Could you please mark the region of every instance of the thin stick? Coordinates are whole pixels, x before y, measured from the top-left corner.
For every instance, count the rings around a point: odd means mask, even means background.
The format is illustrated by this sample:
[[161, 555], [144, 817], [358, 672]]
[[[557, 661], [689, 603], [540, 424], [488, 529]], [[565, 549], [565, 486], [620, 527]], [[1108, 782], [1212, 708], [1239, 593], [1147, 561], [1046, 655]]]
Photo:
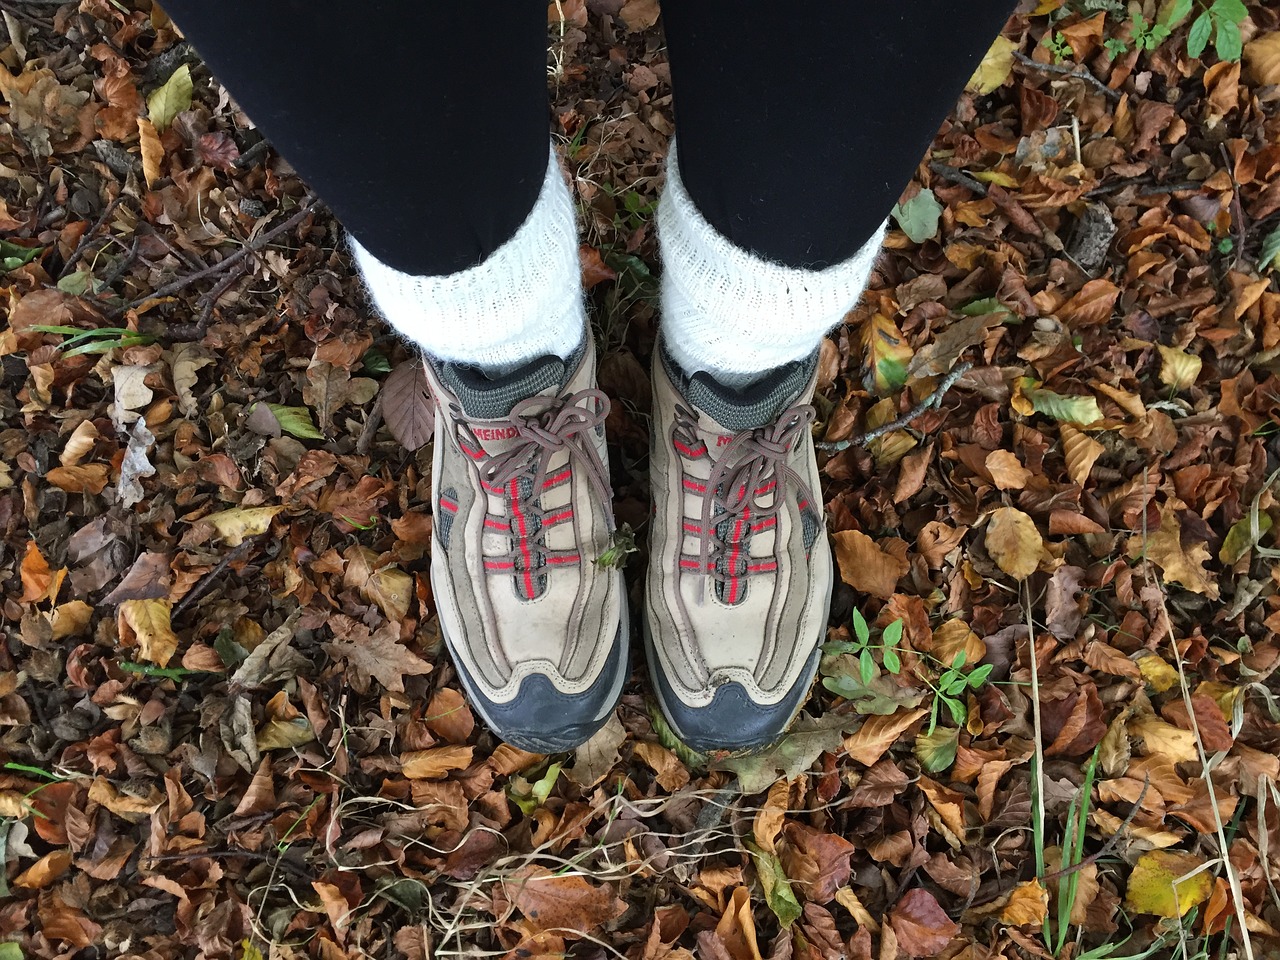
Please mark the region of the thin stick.
[[972, 363], [964, 362], [954, 367], [937, 388], [928, 396], [909, 411], [892, 421], [852, 438], [831, 442], [819, 442], [814, 445], [824, 451], [839, 452], [857, 445], [864, 446], [877, 439], [890, 433], [903, 429], [930, 409], [940, 405], [944, 396], [959, 379], [972, 368]]
[[225, 259], [200, 270], [184, 276], [151, 292], [146, 296], [117, 309], [120, 314], [130, 309], [134, 309], [146, 301], [176, 293], [193, 283], [229, 269], [250, 255], [261, 249], [272, 240], [297, 226], [310, 214], [318, 203], [318, 198], [313, 196], [306, 199], [300, 208], [283, 223], [248, 241], [235, 253]]
[[1139, 795], [1121, 824], [1100, 850], [1082, 859], [1075, 864], [1051, 873], [1045, 874], [1038, 878], [1042, 882], [1062, 878], [1076, 872], [1106, 856], [1114, 849], [1123, 833], [1136, 816], [1147, 793], [1150, 785], [1150, 774], [1144, 776], [1144, 783]]
[[371, 449], [373, 441], [379, 427], [383, 423], [382, 409], [384, 394], [380, 391], [358, 439], [356, 447], [356, 453], [361, 456], [367, 455]]
[[247, 264], [241, 262], [229, 274], [207, 293], [200, 297], [204, 304], [201, 314], [196, 323], [178, 325], [167, 328], [162, 336], [165, 340], [173, 342], [185, 342], [202, 340], [212, 319], [212, 312], [218, 299], [247, 272]]
[[1035, 70], [1053, 75], [1074, 77], [1084, 81], [1092, 86], [1113, 102], [1117, 102], [1121, 99], [1121, 95], [1082, 67], [1072, 68], [1039, 62], [1018, 51], [1014, 51], [1013, 56], [1017, 61]]
[[255, 541], [251, 539], [243, 542], [226, 555], [218, 564], [199, 580], [196, 584], [178, 603], [173, 609], [171, 616], [175, 617], [181, 613], [204, 594], [216, 579], [233, 563], [244, 557], [249, 551]]
[[986, 184], [958, 168], [939, 161], [930, 161], [929, 170], [943, 179], [965, 187], [981, 197], [987, 197], [988, 188]]
[[89, 229], [85, 231], [75, 249], [64, 265], [56, 279], [61, 279], [69, 274], [73, 268], [85, 254], [94, 236], [102, 227], [110, 216], [127, 196], [121, 193], [109, 203], [102, 213]]

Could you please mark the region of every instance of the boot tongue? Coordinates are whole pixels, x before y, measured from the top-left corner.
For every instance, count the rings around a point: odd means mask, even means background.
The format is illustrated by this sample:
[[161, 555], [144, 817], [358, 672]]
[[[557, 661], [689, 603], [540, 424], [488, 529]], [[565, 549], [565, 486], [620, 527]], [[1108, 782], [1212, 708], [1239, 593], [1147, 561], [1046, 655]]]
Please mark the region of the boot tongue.
[[665, 349], [661, 349], [661, 358], [667, 372], [681, 394], [705, 419], [709, 419], [726, 433], [737, 433], [762, 427], [774, 422], [799, 397], [809, 381], [818, 360], [818, 352], [803, 360], [790, 363], [766, 372], [758, 379], [742, 387], [735, 387], [717, 381], [710, 373], [703, 371], [690, 376], [678, 367]]
[[576, 357], [567, 361], [554, 355], [536, 358], [507, 373], [491, 377], [477, 367], [447, 362], [432, 361], [442, 382], [456, 397], [469, 420], [500, 420], [509, 416], [514, 405], [522, 400], [542, 394], [553, 394], [563, 386], [576, 364]]

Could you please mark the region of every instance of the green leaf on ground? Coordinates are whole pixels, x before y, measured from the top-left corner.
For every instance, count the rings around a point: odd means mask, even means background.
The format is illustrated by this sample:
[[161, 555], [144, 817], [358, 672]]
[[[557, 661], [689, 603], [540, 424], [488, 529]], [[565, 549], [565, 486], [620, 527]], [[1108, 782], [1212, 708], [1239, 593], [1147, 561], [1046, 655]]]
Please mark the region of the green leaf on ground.
[[184, 63], [173, 72], [162, 86], [151, 93], [147, 100], [149, 118], [158, 132], [168, 128], [179, 113], [190, 108], [192, 102], [193, 86], [189, 66]]
[[298, 439], [312, 439], [322, 440], [326, 437], [319, 430], [312, 419], [309, 409], [305, 407], [296, 407], [270, 403], [264, 405], [271, 411], [282, 430]]
[[746, 846], [752, 857], [760, 883], [765, 893], [766, 902], [777, 917], [782, 927], [787, 928], [802, 915], [803, 909], [797, 899], [778, 857], [775, 853], [763, 850], [750, 841], [746, 841]]
[[947, 769], [954, 763], [957, 753], [959, 732], [959, 728], [937, 727], [932, 734], [921, 733], [916, 737], [915, 750], [917, 758], [926, 771], [934, 774]]
[[1076, 395], [1063, 395], [1046, 389], [1028, 389], [1023, 391], [1035, 410], [1059, 421], [1085, 426], [1102, 419], [1102, 415], [1096, 399], [1092, 396]]

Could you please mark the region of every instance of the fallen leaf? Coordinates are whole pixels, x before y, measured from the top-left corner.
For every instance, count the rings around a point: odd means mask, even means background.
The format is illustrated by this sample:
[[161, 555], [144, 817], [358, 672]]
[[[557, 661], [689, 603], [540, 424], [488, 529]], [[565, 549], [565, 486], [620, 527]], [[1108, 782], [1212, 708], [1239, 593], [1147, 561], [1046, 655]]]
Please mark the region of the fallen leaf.
[[28, 889], [41, 889], [50, 885], [67, 871], [71, 867], [72, 855], [70, 850], [54, 850], [44, 855], [29, 867], [17, 875], [12, 882], [13, 886]]
[[763, 960], [759, 948], [754, 920], [754, 914], [748, 890], [740, 886], [734, 889], [727, 905], [714, 931], [714, 935], [732, 960]]
[[1044, 923], [1048, 913], [1049, 901], [1049, 892], [1037, 879], [1018, 884], [1012, 892], [1000, 912], [999, 918], [1002, 923], [1012, 926], [1039, 926]]
[[356, 589], [367, 600], [377, 605], [387, 619], [397, 625], [406, 618], [413, 595], [413, 577], [392, 565], [374, 566], [379, 562], [378, 554], [365, 547], [354, 545], [343, 554], [347, 564], [343, 582], [345, 586]]
[[1280, 84], [1280, 31], [1272, 31], [1260, 35], [1243, 46], [1243, 58], [1252, 80], [1259, 86], [1267, 86]]
[[997, 36], [966, 85], [966, 89], [981, 96], [989, 94], [1002, 86], [1011, 73], [1013, 61], [1013, 51], [1018, 48], [1018, 44], [1002, 36]]
[[792, 724], [788, 731], [779, 741], [762, 751], [737, 757], [729, 757], [715, 761], [713, 768], [730, 770], [737, 774], [741, 792], [748, 795], [764, 791], [780, 777], [789, 780], [807, 771], [822, 753], [838, 751], [843, 741], [843, 732], [857, 721], [857, 717], [834, 715], [814, 719], [804, 716]]
[[1062, 423], [1059, 428], [1062, 444], [1064, 458], [1066, 462], [1069, 476], [1073, 482], [1081, 487], [1085, 486], [1094, 465], [1105, 450], [1102, 444], [1082, 432], [1079, 428], [1069, 423]]
[[1198, 356], [1164, 345], [1156, 345], [1162, 359], [1160, 374], [1161, 381], [1175, 390], [1180, 391], [1187, 389], [1195, 383], [1199, 376], [1202, 366], [1202, 359]]
[[23, 592], [20, 598], [21, 602], [28, 603], [39, 602], [49, 598], [55, 579], [54, 574], [35, 541], [29, 541], [21, 564], [21, 579], [23, 586]]
[[1163, 757], [1175, 763], [1197, 761], [1198, 755], [1194, 732], [1177, 727], [1150, 714], [1134, 716], [1129, 722], [1127, 728], [1130, 735], [1142, 741], [1144, 755]]
[[913, 710], [900, 711], [891, 715], [870, 717], [852, 734], [843, 740], [843, 749], [851, 759], [868, 767], [873, 766], [912, 724], [928, 713], [924, 708], [918, 708]]
[[389, 692], [404, 693], [404, 676], [424, 675], [431, 672], [432, 666], [399, 642], [399, 624], [389, 622], [372, 634], [366, 627], [346, 618], [341, 618], [350, 622], [348, 633], [350, 640], [339, 640], [323, 643], [322, 647], [330, 656], [344, 660], [355, 675], [355, 687], [358, 692], [367, 692], [370, 679], [376, 680]]
[[1205, 867], [1205, 861], [1197, 855], [1179, 851], [1155, 850], [1142, 854], [1129, 877], [1124, 903], [1128, 911], [1172, 918], [1184, 916], [1190, 909], [1208, 899], [1213, 889], [1213, 876]]
[[985, 465], [997, 488], [1001, 490], [1019, 490], [1024, 488], [1028, 480], [1033, 476], [1032, 472], [1023, 467], [1015, 454], [1007, 450], [997, 449], [987, 455]]
[[856, 849], [855, 845], [837, 834], [792, 821], [785, 824], [783, 841], [779, 846], [779, 857], [788, 877], [808, 902], [826, 904], [836, 897], [837, 891], [849, 881], [851, 874], [851, 858]]
[[882, 599], [887, 599], [893, 595], [897, 583], [908, 571], [909, 565], [906, 560], [881, 550], [871, 538], [858, 531], [847, 530], [835, 533], [832, 538], [842, 579], [856, 589]]
[[1060, 640], [1073, 640], [1083, 616], [1077, 598], [1081, 592], [1081, 585], [1085, 572], [1082, 568], [1069, 565], [1065, 565], [1056, 570], [1048, 583], [1045, 600], [1045, 627]]
[[174, 70], [162, 85], [152, 92], [147, 99], [149, 122], [154, 124], [156, 130], [164, 130], [168, 128], [179, 113], [192, 107], [193, 84], [188, 64], [183, 63]]
[[636, 756], [656, 773], [659, 786], [669, 792], [675, 792], [688, 784], [690, 777], [689, 770], [674, 753], [659, 744], [649, 741], [640, 741], [635, 744], [633, 749]]
[[123, 641], [137, 643], [140, 658], [164, 668], [176, 651], [178, 640], [172, 629], [170, 621], [171, 605], [169, 599], [135, 599], [122, 601], [117, 612], [119, 633]]
[[114, 605], [126, 600], [135, 599], [155, 599], [168, 597], [172, 578], [169, 554], [150, 551], [144, 551], [133, 564], [124, 578], [101, 602], [107, 605]]
[[555, 875], [545, 867], [530, 865], [515, 871], [502, 885], [510, 902], [539, 930], [556, 932], [568, 939], [577, 939], [626, 913], [627, 904], [616, 896], [610, 885], [593, 883], [580, 874]]
[[472, 746], [450, 745], [403, 753], [400, 757], [401, 772], [408, 779], [441, 779], [451, 770], [464, 769], [472, 763], [473, 750]]
[[629, 32], [635, 33], [648, 29], [656, 24], [660, 12], [658, 0], [626, 0], [619, 11], [619, 15]]
[[71, 493], [86, 493], [96, 495], [104, 490], [109, 480], [109, 470], [106, 464], [85, 464], [51, 468], [45, 476], [46, 480], [63, 491]]
[[986, 550], [1002, 571], [1018, 580], [1025, 579], [1037, 570], [1044, 550], [1044, 543], [1034, 521], [1022, 511], [1012, 507], [1000, 507], [993, 511], [988, 521], [985, 539]]
[[460, 692], [452, 687], [442, 687], [434, 693], [426, 711], [423, 722], [431, 732], [451, 743], [459, 744], [464, 743], [470, 738], [475, 726], [475, 721], [470, 707]]
[[384, 381], [381, 390], [382, 403], [381, 411], [384, 422], [395, 438], [409, 451], [416, 450], [431, 440], [434, 433], [434, 408], [429, 383], [421, 360], [414, 358], [398, 365]]
[[913, 355], [911, 347], [892, 319], [877, 311], [862, 325], [861, 332], [864, 354], [865, 384], [868, 390], [879, 396], [885, 396], [901, 388], [907, 381], [907, 367]]
[[959, 932], [961, 928], [948, 917], [932, 894], [919, 886], [906, 892], [894, 905], [889, 914], [889, 922], [897, 937], [899, 948], [910, 957], [918, 958], [931, 957], [945, 949]]
[[247, 538], [257, 536], [266, 532], [273, 518], [284, 509], [283, 505], [264, 507], [235, 508], [206, 515], [203, 520], [211, 524], [229, 546], [238, 546]]
[[164, 149], [156, 129], [151, 120], [139, 116], [136, 121], [139, 135], [139, 142], [142, 158], [144, 178], [149, 187], [159, 180], [161, 175], [160, 164], [164, 157]]
[[1128, 540], [1128, 555], [1132, 560], [1144, 556], [1162, 569], [1166, 581], [1179, 584], [1191, 591], [1217, 600], [1220, 588], [1203, 567], [1212, 557], [1203, 541], [1185, 550], [1182, 544], [1182, 527], [1173, 502], [1168, 502], [1161, 508], [1159, 528], [1144, 539], [1143, 534], [1135, 534]]
[[583, 744], [576, 748], [574, 755], [574, 765], [565, 771], [567, 776], [581, 787], [590, 788], [600, 783], [613, 769], [620, 759], [619, 748], [626, 738], [626, 731], [614, 711], [610, 716], [605, 725]]

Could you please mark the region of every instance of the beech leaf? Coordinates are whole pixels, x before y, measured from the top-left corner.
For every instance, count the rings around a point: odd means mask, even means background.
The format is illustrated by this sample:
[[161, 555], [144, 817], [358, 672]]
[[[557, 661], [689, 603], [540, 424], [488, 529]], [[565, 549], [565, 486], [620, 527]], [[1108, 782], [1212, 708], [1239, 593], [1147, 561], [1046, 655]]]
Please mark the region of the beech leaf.
[[428, 380], [421, 359], [413, 358], [397, 366], [383, 383], [381, 412], [384, 421], [394, 437], [408, 450], [416, 450], [431, 440], [434, 430], [434, 409]]
[[944, 912], [934, 896], [923, 888], [917, 887], [906, 892], [893, 907], [889, 916], [889, 921], [897, 937], [899, 948], [910, 957], [917, 958], [932, 957], [947, 947], [961, 929]]
[[167, 129], [178, 114], [192, 106], [193, 85], [189, 66], [183, 63], [173, 71], [165, 83], [150, 94], [147, 99], [149, 121], [159, 132]]
[[1124, 902], [1126, 909], [1136, 913], [1152, 914], [1166, 918], [1182, 917], [1193, 907], [1205, 901], [1213, 890], [1214, 879], [1200, 856], [1187, 852], [1168, 850], [1152, 850], [1140, 856], [1129, 878]]
[[1044, 546], [1043, 540], [1032, 518], [1020, 510], [1009, 507], [1001, 507], [993, 511], [987, 525], [985, 543], [987, 551], [1002, 571], [1018, 580], [1025, 579], [1038, 569]]

